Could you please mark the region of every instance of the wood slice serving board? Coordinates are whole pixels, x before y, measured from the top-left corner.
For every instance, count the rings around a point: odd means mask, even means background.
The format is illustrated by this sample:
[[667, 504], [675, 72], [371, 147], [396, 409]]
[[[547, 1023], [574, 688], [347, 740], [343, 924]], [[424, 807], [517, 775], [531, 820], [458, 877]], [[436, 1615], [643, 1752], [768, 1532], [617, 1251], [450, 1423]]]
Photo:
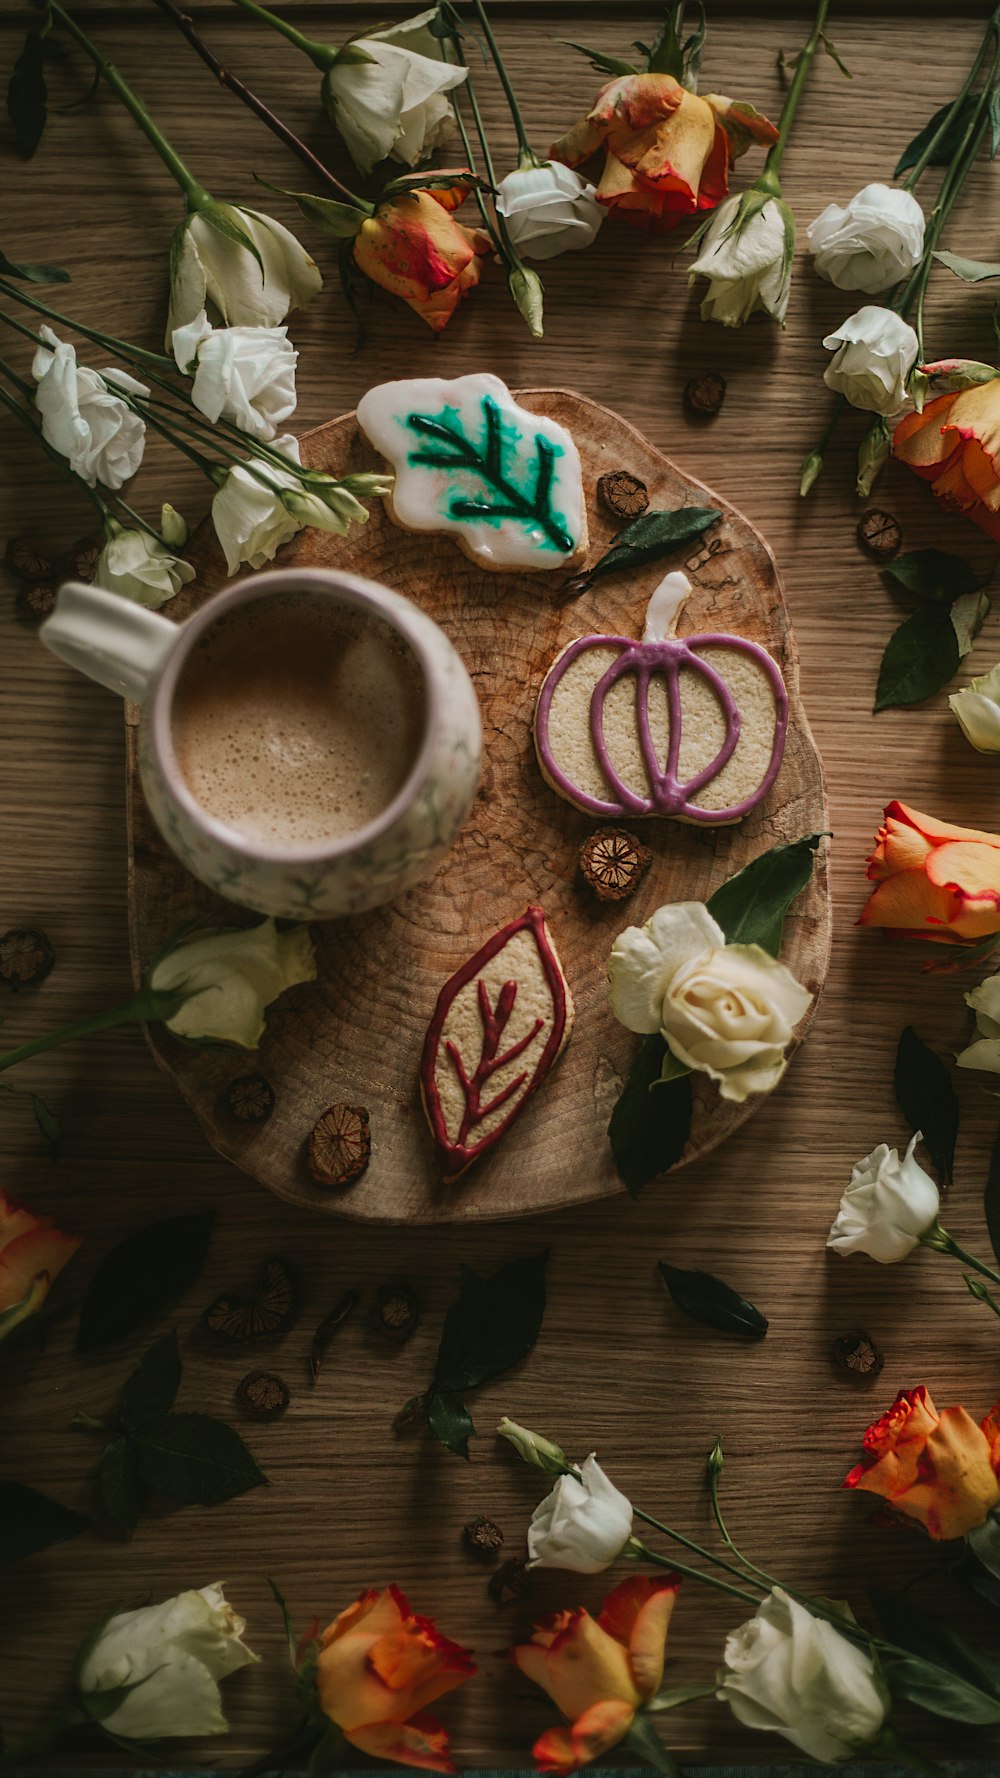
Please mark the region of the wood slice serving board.
[[[626, 576], [608, 576], [576, 601], [557, 603], [560, 574], [497, 574], [478, 569], [447, 538], [407, 533], [391, 523], [375, 501], [370, 522], [342, 538], [305, 530], [281, 552], [276, 562], [344, 569], [382, 581], [412, 598], [440, 623], [465, 659], [479, 695], [484, 723], [484, 772], [478, 798], [456, 844], [433, 878], [384, 909], [315, 927], [320, 980], [292, 990], [274, 1006], [259, 1053], [185, 1047], [159, 1026], [148, 1033], [154, 1054], [193, 1107], [215, 1149], [286, 1200], [365, 1221], [426, 1223], [512, 1217], [571, 1205], [623, 1190], [612, 1163], [605, 1126], [638, 1042], [610, 1014], [606, 977], [609, 947], [618, 932], [667, 901], [704, 898], [765, 848], [828, 827], [822, 769], [799, 696], [797, 653], [777, 569], [763, 538], [741, 514], [667, 460], [617, 414], [565, 390], [530, 390], [517, 399], [568, 427], [580, 447], [594, 561], [618, 526], [596, 503], [596, 478], [608, 469], [627, 468], [646, 482], [653, 507], [714, 504], [723, 514], [700, 544]], [[730, 630], [766, 646], [781, 666], [790, 696], [789, 730], [783, 765], [770, 795], [741, 825], [705, 830], [665, 820], [642, 824], [655, 862], [637, 894], [621, 905], [600, 905], [578, 879], [577, 849], [596, 824], [556, 796], [541, 779], [532, 744], [532, 713], [543, 674], [565, 642], [585, 633], [640, 634], [648, 598], [667, 568], [684, 566], [694, 585], [678, 631]], [[441, 1186], [419, 1097], [417, 1071], [425, 1030], [442, 983], [489, 935], [534, 902], [545, 907], [575, 1000], [576, 1026], [565, 1056], [496, 1149], [454, 1186]], [[136, 711], [127, 711], [131, 937], [135, 975], [170, 931], [199, 912], [234, 912], [190, 877], [154, 829], [139, 788], [135, 755]], [[345, 1192], [325, 1193], [313, 1186], [304, 1164], [304, 1143], [318, 1115], [335, 1100], [370, 1109], [373, 1153], [366, 1174]], [[827, 972], [831, 922], [827, 868], [821, 851], [814, 876], [788, 919], [782, 958], [816, 996]], [[750, 1116], [759, 1100], [726, 1105], [705, 1076], [695, 1076], [695, 1114], [684, 1162], [707, 1153]], [[305, 436], [303, 460], [334, 473], [377, 465], [351, 414]], [[207, 522], [189, 551], [197, 577], [168, 608], [180, 619], [228, 583], [221, 553]], [[226, 1083], [251, 1067], [263, 1071], [276, 1088], [276, 1110], [263, 1126], [237, 1123], [223, 1102]]]

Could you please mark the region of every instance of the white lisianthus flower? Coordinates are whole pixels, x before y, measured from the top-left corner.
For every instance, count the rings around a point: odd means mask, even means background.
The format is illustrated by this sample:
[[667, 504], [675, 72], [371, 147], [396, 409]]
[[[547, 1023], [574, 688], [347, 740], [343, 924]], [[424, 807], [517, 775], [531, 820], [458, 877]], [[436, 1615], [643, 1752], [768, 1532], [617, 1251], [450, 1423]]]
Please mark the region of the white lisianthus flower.
[[142, 417], [131, 409], [123, 399], [108, 388], [105, 378], [110, 378], [134, 395], [149, 396], [150, 390], [123, 370], [108, 368], [102, 373], [78, 364], [74, 345], [60, 341], [51, 328], [44, 324], [38, 329], [41, 342], [32, 361], [32, 373], [36, 380], [35, 403], [42, 420], [43, 438], [69, 461], [71, 469], [93, 488], [98, 482], [117, 490], [136, 473], [143, 456], [146, 429]]
[[291, 490], [284, 495], [283, 502], [286, 509], [299, 523], [339, 535], [346, 535], [352, 522], [363, 523], [368, 521], [370, 513], [363, 503], [347, 490], [334, 486], [321, 492], [303, 487], [298, 490]]
[[984, 753], [1000, 753], [1000, 663], [987, 674], [972, 678], [967, 688], [949, 696], [949, 704], [966, 738], [975, 749]]
[[180, 942], [155, 964], [148, 982], [153, 991], [181, 990], [190, 995], [177, 1012], [164, 1021], [169, 1029], [188, 1040], [231, 1043], [249, 1049], [256, 1048], [264, 1031], [266, 1009], [289, 987], [317, 979], [314, 946], [305, 925], [278, 931], [272, 917], [253, 927], [239, 931], [223, 930]]
[[1000, 1074], [1000, 973], [988, 977], [975, 989], [963, 996], [976, 1015], [976, 1036], [974, 1041], [956, 1056], [956, 1065]]
[[[445, 94], [467, 80], [467, 69], [442, 60], [440, 45], [428, 28], [435, 11], [430, 9], [384, 31], [371, 33], [350, 43], [324, 74], [322, 93], [324, 106], [359, 169], [367, 173], [389, 155], [412, 167], [445, 139], [451, 124], [451, 108]], [[355, 57], [358, 50], [366, 59]]]
[[740, 220], [747, 194], [730, 196], [716, 209], [702, 242], [698, 257], [689, 269], [689, 282], [701, 275], [708, 279], [708, 288], [701, 302], [701, 318], [733, 327], [743, 325], [754, 313], [763, 312], [783, 325], [789, 299], [795, 230], [793, 214], [780, 198], [768, 198], [761, 208], [752, 208], [745, 220]]
[[648, 1035], [659, 1030], [674, 1057], [687, 1068], [706, 1072], [718, 1083], [721, 1097], [741, 1104], [751, 1093], [771, 1091], [786, 1069], [785, 1052], [798, 1022], [808, 1010], [813, 998], [784, 965], [757, 945], [727, 944], [724, 933], [703, 903], [676, 903], [659, 908], [644, 926], [627, 928], [613, 944], [609, 966], [611, 1005], [616, 1017], [631, 1030]]
[[[246, 1624], [225, 1599], [222, 1582], [180, 1594], [157, 1605], [115, 1614], [106, 1622], [86, 1648], [76, 1674], [76, 1689], [86, 1709], [97, 1715], [104, 1729], [126, 1740], [156, 1740], [169, 1737], [223, 1734], [229, 1728], [221, 1703], [219, 1680], [259, 1659], [241, 1640]], [[121, 1693], [120, 1700], [112, 1709], [110, 1694]]]
[[598, 1573], [614, 1563], [631, 1537], [633, 1510], [630, 1501], [609, 1481], [592, 1453], [580, 1467], [580, 1478], [563, 1474], [534, 1511], [527, 1535], [529, 1567], [559, 1568], [581, 1573]]
[[874, 294], [888, 289], [915, 269], [923, 252], [925, 219], [920, 205], [910, 192], [874, 182], [862, 188], [844, 207], [830, 203], [807, 229], [807, 241], [817, 273], [839, 289]]
[[125, 527], [112, 520], [107, 521], [108, 535], [94, 573], [94, 584], [121, 595], [147, 608], [157, 609], [167, 603], [180, 589], [194, 578], [195, 570], [190, 564], [174, 554], [169, 545], [180, 547], [187, 538], [187, 526], [171, 506], [164, 505], [161, 518], [161, 540], [142, 530]]
[[191, 398], [195, 406], [213, 423], [226, 417], [250, 435], [265, 440], [273, 439], [282, 423], [294, 412], [296, 403], [295, 370], [298, 355], [288, 339], [285, 326], [212, 328], [204, 308], [193, 321], [173, 331], [172, 348], [179, 370], [194, 377]]
[[[300, 530], [305, 520], [301, 520], [282, 503], [281, 492], [292, 491], [298, 495], [302, 482], [291, 472], [255, 459], [255, 469], [267, 477], [267, 485], [243, 465], [234, 465], [211, 502], [213, 523], [226, 557], [228, 572], [233, 575], [243, 562], [256, 569], [272, 560], [278, 548]], [[298, 440], [291, 434], [274, 440], [275, 448], [296, 462], [300, 461]]]
[[727, 1635], [723, 1656], [724, 1665], [717, 1674], [718, 1698], [728, 1703], [739, 1722], [751, 1728], [778, 1733], [820, 1764], [835, 1763], [854, 1757], [878, 1739], [890, 1704], [871, 1656], [840, 1633], [829, 1621], [818, 1618], [776, 1586], [762, 1603], [755, 1616]]
[[900, 412], [908, 401], [907, 378], [918, 357], [918, 340], [914, 329], [893, 311], [876, 305], [866, 305], [851, 316], [833, 333], [824, 338], [823, 345], [835, 355], [823, 374], [828, 387], [841, 394], [855, 407], [890, 417]]
[[[170, 301], [166, 340], [170, 350], [175, 330], [193, 323], [210, 304], [227, 326], [274, 327], [281, 323], [292, 309], [305, 306], [322, 287], [322, 277], [314, 260], [285, 226], [261, 212], [214, 201], [207, 207], [184, 217], [171, 242]], [[252, 241], [255, 253], [245, 242]]]
[[499, 183], [496, 209], [506, 218], [511, 239], [520, 256], [546, 261], [567, 251], [585, 248], [593, 242], [607, 214], [605, 207], [597, 202], [594, 186], [573, 170], [557, 162], [547, 162], [540, 166], [523, 166], [505, 176]]
[[497, 1433], [511, 1444], [525, 1463], [548, 1474], [563, 1475], [568, 1467], [567, 1459], [561, 1448], [549, 1440], [503, 1415], [497, 1427]]
[[854, 1167], [826, 1245], [844, 1256], [861, 1251], [884, 1265], [906, 1258], [920, 1243], [921, 1237], [936, 1223], [941, 1201], [936, 1183], [914, 1157], [914, 1149], [923, 1136], [915, 1133], [902, 1159], [897, 1150], [883, 1143]]

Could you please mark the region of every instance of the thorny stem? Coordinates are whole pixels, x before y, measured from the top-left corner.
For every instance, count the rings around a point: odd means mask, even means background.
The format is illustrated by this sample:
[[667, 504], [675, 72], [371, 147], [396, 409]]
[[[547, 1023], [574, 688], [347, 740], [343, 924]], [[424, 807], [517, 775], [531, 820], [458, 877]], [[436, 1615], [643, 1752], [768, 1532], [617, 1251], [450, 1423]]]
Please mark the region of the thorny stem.
[[778, 138], [769, 150], [761, 176], [756, 183], [759, 188], [772, 191], [772, 195], [780, 195], [779, 171], [792, 123], [816, 53], [820, 45], [830, 0], [819, 0], [811, 33], [797, 60], [794, 74], [780, 115]]
[[542, 164], [535, 153], [527, 136], [517, 100], [513, 90], [505, 64], [498, 47], [482, 0], [473, 0], [474, 8], [505, 95], [517, 136], [522, 165], [536, 167]]
[[129, 1001], [60, 1028], [6, 1052], [0, 1055], [0, 1073], [38, 1054], [79, 1038], [122, 1024], [134, 1022], [158, 1022], [173, 1017], [188, 996], [177, 990], [157, 990], [145, 987]]
[[310, 38], [289, 23], [252, 0], [235, 0], [243, 10], [264, 21], [306, 55], [320, 71], [326, 72], [337, 59], [338, 51], [331, 46]]

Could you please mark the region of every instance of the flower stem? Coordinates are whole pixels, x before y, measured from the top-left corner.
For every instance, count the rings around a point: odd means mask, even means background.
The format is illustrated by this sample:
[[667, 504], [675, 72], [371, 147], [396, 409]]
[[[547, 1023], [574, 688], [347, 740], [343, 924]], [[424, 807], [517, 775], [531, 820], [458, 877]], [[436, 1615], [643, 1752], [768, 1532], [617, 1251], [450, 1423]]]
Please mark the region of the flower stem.
[[963, 1248], [939, 1223], [935, 1222], [920, 1238], [921, 1244], [933, 1250], [944, 1253], [956, 1259], [1000, 1287], [1000, 1273]]
[[[75, 481], [98, 512], [104, 524], [114, 517], [111, 509], [103, 499], [70, 465], [68, 461], [45, 440], [40, 426], [26, 409], [4, 388], [0, 386], [0, 402], [31, 431], [47, 456], [56, 463]], [[21, 379], [0, 359], [0, 375], [6, 375], [20, 387]]]
[[999, 1319], [1000, 1317], [1000, 1305], [980, 1279], [972, 1277], [967, 1274], [963, 1274], [964, 1280], [971, 1295], [977, 1300], [985, 1303]]
[[[697, 1554], [744, 1582], [750, 1578], [744, 1569], [750, 1564], [744, 1564], [744, 1568], [738, 1568], [672, 1528], [633, 1506], [634, 1516], [673, 1540], [692, 1553]], [[768, 1585], [773, 1584], [769, 1578]]]
[[820, 45], [830, 0], [819, 0], [811, 33], [797, 60], [794, 74], [782, 108], [778, 129], [778, 138], [769, 151], [762, 174], [756, 183], [760, 189], [771, 190], [773, 196], [780, 195], [779, 171], [790, 131], [816, 52]]
[[631, 1538], [630, 1545], [631, 1550], [643, 1560], [681, 1575], [701, 1582], [719, 1591], [740, 1599], [756, 1608], [761, 1604], [757, 1596], [733, 1585], [726, 1581], [682, 1563], [651, 1549], [637, 1538]]
[[912, 192], [951, 128], [971, 90], [986, 54], [991, 33], [1000, 25], [1000, 6], [991, 16], [978, 51], [962, 88], [918, 158], [903, 184], [903, 189]]
[[65, 1026], [0, 1055], [0, 1073], [34, 1056], [79, 1038], [122, 1024], [134, 1022], [159, 1022], [167, 1019], [177, 1012], [187, 996], [178, 990], [155, 990], [146, 986], [129, 1001]]
[[106, 82], [122, 101], [183, 192], [189, 210], [202, 210], [213, 201], [211, 195], [197, 180], [157, 127], [135, 91], [74, 20], [56, 0], [50, 0], [50, 11], [65, 27], [93, 62]]
[[308, 56], [315, 66], [322, 72], [327, 71], [336, 61], [338, 52], [335, 48], [308, 37], [289, 23], [252, 0], [235, 0], [243, 10], [260, 19]]
[[513, 90], [505, 64], [498, 47], [482, 0], [473, 0], [474, 9], [485, 38], [489, 52], [502, 86], [514, 125], [523, 166], [537, 167], [542, 164], [533, 149], [527, 135], [516, 97]]

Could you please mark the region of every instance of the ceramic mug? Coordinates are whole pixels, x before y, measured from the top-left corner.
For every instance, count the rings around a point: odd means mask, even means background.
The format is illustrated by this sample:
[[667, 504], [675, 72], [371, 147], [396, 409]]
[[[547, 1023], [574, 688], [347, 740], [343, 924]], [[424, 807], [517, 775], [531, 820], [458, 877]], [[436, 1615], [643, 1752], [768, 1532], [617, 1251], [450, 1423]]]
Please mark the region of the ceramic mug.
[[[140, 777], [148, 808], [166, 841], [191, 873], [223, 897], [261, 913], [300, 921], [353, 914], [385, 903], [433, 872], [465, 820], [479, 781], [482, 735], [477, 696], [459, 655], [438, 625], [407, 598], [367, 579], [315, 568], [259, 573], [214, 596], [180, 624], [103, 589], [71, 581], [60, 588], [54, 612], [39, 630], [42, 640], [60, 659], [141, 706], [138, 747]], [[301, 846], [267, 845], [227, 828], [197, 802], [183, 777], [174, 748], [171, 719], [174, 697], [193, 647], [219, 618], [278, 592], [304, 594], [317, 600], [335, 599], [351, 613], [374, 614], [406, 643], [421, 673], [425, 722], [408, 778], [388, 806], [356, 832]]]

